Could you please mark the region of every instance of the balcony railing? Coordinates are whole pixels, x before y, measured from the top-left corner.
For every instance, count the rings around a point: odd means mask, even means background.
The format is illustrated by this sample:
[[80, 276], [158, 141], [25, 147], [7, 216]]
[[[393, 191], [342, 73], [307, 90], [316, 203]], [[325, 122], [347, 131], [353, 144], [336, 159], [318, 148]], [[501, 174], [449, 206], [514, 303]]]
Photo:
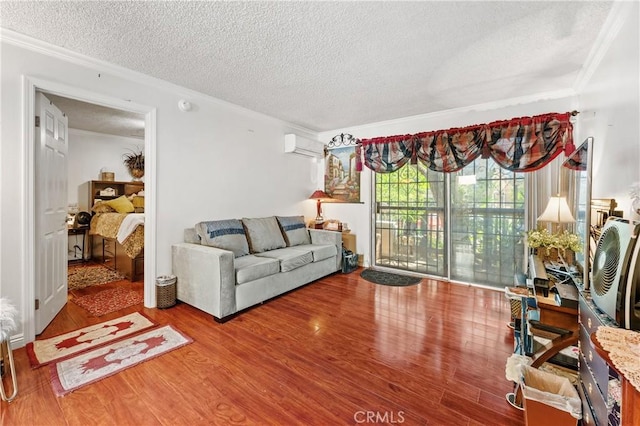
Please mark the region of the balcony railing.
[[521, 267], [524, 254], [522, 235], [524, 227], [524, 209], [514, 208], [485, 208], [477, 207], [463, 208], [454, 206], [451, 212], [451, 244], [450, 275], [446, 232], [447, 226], [444, 208], [424, 206], [385, 206], [379, 203], [377, 207], [375, 259], [376, 265], [384, 266], [449, 278], [453, 280], [503, 287], [512, 283], [514, 274]]

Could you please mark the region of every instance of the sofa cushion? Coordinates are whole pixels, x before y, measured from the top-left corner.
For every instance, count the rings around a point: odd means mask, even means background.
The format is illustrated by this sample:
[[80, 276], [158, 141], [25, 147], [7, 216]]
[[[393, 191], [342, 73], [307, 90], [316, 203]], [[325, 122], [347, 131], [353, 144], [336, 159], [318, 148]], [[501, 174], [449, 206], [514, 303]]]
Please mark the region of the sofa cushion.
[[250, 246], [251, 253], [259, 253], [275, 249], [286, 247], [285, 242], [275, 216], [261, 218], [243, 218], [242, 220]]
[[259, 257], [252, 255], [248, 255], [235, 259], [234, 265], [235, 267], [236, 281], [237, 285], [252, 281], [260, 278], [278, 273], [280, 268], [279, 262], [278, 260], [264, 257]]
[[201, 244], [202, 240], [201, 238], [196, 231], [195, 228], [186, 228], [184, 231], [184, 242], [189, 243], [197, 244]]
[[303, 245], [296, 246], [296, 249], [307, 250], [312, 252], [313, 258], [313, 262], [318, 262], [322, 260], [336, 256], [338, 252], [336, 245], [330, 244], [323, 245], [317, 244], [309, 244]]
[[285, 217], [277, 216], [277, 219], [283, 234], [287, 246], [295, 246], [303, 244], [310, 244], [310, 240], [309, 233], [306, 227], [303, 216], [293, 216]]
[[243, 256], [249, 254], [249, 248], [243, 225], [239, 220], [235, 219], [200, 222], [195, 227], [197, 233], [201, 239], [201, 244], [231, 251], [233, 252], [235, 257]]
[[280, 272], [287, 272], [313, 262], [313, 256], [310, 250], [301, 250], [297, 248], [291, 248], [287, 247], [287, 248], [272, 250], [261, 253], [258, 253], [254, 256], [261, 257], [265, 257], [278, 260], [280, 263]]

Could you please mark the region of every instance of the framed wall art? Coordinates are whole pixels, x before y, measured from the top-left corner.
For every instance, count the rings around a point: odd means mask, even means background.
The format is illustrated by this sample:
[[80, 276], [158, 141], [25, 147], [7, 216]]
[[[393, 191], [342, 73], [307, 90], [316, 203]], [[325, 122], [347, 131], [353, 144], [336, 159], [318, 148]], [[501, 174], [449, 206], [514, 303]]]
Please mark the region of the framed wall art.
[[349, 203], [360, 203], [360, 172], [356, 171], [356, 148], [357, 140], [352, 135], [342, 134], [333, 138], [328, 144], [325, 159], [325, 172], [324, 176], [325, 184], [325, 192], [333, 198]]

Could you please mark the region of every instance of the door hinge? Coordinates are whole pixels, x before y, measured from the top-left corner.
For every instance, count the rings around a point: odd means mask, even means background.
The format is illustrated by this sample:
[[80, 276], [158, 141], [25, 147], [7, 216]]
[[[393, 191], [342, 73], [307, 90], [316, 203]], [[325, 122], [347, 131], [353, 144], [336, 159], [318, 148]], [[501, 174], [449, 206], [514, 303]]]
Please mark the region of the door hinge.
[[38, 310], [40, 306], [40, 301], [39, 299], [35, 299], [35, 310]]
[[35, 116], [35, 127], [40, 127], [40, 118], [39, 116]]

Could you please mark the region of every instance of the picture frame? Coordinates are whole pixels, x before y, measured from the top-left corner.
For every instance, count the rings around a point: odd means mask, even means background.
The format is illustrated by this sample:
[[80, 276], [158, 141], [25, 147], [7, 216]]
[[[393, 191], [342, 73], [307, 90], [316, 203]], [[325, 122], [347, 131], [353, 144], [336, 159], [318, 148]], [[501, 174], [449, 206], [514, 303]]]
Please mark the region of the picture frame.
[[340, 146], [326, 150], [325, 161], [324, 188], [325, 192], [333, 198], [348, 203], [360, 203], [360, 172], [356, 170], [356, 145], [349, 146]]

